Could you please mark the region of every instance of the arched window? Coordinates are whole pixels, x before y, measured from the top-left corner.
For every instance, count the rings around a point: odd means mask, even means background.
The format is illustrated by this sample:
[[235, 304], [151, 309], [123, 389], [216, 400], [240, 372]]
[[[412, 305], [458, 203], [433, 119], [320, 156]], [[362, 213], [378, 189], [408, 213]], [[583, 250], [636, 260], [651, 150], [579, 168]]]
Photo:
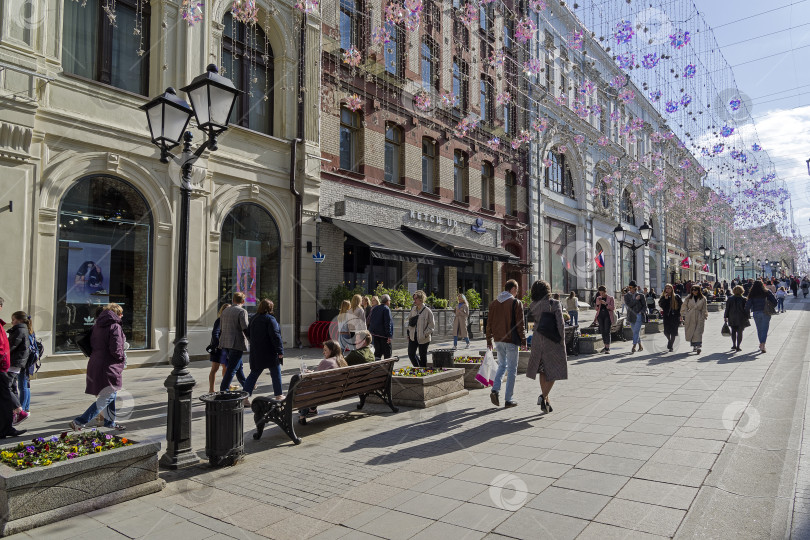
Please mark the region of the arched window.
[[259, 25], [248, 26], [243, 23], [235, 21], [230, 11], [224, 17], [223, 48], [223, 68], [225, 73], [241, 91], [237, 97], [230, 121], [237, 125], [266, 134], [273, 134], [274, 71], [274, 61], [273, 52], [264, 32]]
[[610, 205], [610, 196], [608, 190], [609, 190], [608, 186], [604, 181], [605, 173], [596, 173], [596, 182], [598, 183], [599, 197], [599, 203], [603, 209], [609, 209]]
[[482, 163], [481, 174], [481, 208], [487, 210], [494, 210], [494, 168], [490, 162], [485, 161]]
[[75, 340], [92, 326], [96, 309], [111, 302], [118, 303], [123, 308], [122, 325], [125, 336], [133, 349], [147, 349], [150, 344], [152, 233], [152, 216], [150, 208], [143, 196], [128, 182], [112, 176], [98, 175], [83, 178], [75, 183], [63, 198], [59, 213], [56, 296], [56, 308], [54, 312], [54, 353], [74, 352], [79, 350]]
[[554, 151], [549, 151], [547, 158], [551, 165], [545, 168], [545, 187], [554, 192], [563, 194], [571, 198], [575, 196], [572, 176], [564, 154], [560, 154]]
[[281, 260], [279, 231], [275, 222], [269, 213], [259, 205], [251, 203], [235, 206], [224, 221], [221, 235], [220, 258], [219, 303], [230, 303], [233, 293], [242, 291], [246, 296], [246, 305], [249, 311], [255, 311], [255, 307], [261, 299], [268, 298], [278, 306], [279, 300], [279, 281]]
[[148, 95], [149, 54], [150, 48], [149, 31], [151, 27], [149, 2], [138, 2], [134, 0], [117, 0], [115, 7], [115, 23], [111, 22], [104, 8], [107, 3], [100, 0], [87, 0], [83, 2], [64, 2], [62, 52], [62, 65], [66, 73], [77, 75], [141, 95]]
[[402, 181], [402, 143], [403, 139], [401, 129], [394, 124], [386, 123], [385, 144], [385, 158], [384, 181], [391, 183], [400, 184]]
[[633, 201], [630, 190], [626, 189], [623, 193], [620, 205], [620, 210], [621, 220], [632, 225], [635, 225], [635, 219]]

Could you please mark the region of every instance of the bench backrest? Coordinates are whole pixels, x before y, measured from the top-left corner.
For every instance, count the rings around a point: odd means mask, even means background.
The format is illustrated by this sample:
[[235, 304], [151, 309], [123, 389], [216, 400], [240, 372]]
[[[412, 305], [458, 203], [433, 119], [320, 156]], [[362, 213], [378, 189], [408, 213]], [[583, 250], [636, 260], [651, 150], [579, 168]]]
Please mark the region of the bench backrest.
[[292, 396], [292, 405], [295, 409], [331, 403], [384, 388], [389, 384], [397, 357], [358, 365], [311, 373], [294, 375], [291, 380], [289, 392]]

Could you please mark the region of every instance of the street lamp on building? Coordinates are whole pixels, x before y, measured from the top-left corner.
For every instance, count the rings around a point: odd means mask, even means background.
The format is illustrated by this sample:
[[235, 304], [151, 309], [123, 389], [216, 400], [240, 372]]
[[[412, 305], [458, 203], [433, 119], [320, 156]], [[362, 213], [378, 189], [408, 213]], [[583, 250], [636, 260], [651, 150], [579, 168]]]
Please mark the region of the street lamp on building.
[[643, 243], [637, 246], [633, 237], [631, 244], [626, 242], [626, 232], [619, 223], [614, 230], [614, 236], [618, 244], [631, 250], [633, 254], [632, 267], [632, 279], [636, 279], [636, 249], [647, 246], [652, 236], [653, 230], [651, 226], [645, 221], [642, 226], [639, 227], [639, 232]]
[[725, 256], [726, 252], [726, 248], [721, 245], [718, 249], [719, 255], [712, 257], [712, 249], [709, 247], [704, 248], [704, 254], [707, 259], [711, 258], [714, 262], [715, 276], [715, 281], [719, 280], [718, 265], [718, 261]]
[[[189, 212], [193, 163], [207, 150], [216, 151], [217, 145], [216, 138], [228, 128], [228, 123], [238, 92], [230, 80], [218, 74], [217, 66], [210, 64], [204, 74], [195, 78], [192, 83], [182, 89], [189, 96], [191, 106], [176, 95], [174, 88], [168, 88], [165, 93], [141, 107], [146, 113], [152, 142], [160, 149], [160, 161], [167, 164], [172, 158], [181, 168], [180, 188], [181, 200], [179, 223], [179, 249], [176, 298], [174, 350], [171, 359], [173, 370], [164, 383], [168, 393], [167, 428], [167, 442], [166, 451], [159, 463], [166, 468], [175, 469], [197, 464], [198, 459], [191, 449], [191, 395], [195, 382], [187, 368], [189, 361], [187, 327]], [[191, 151], [192, 133], [185, 130], [193, 113], [197, 122], [197, 126], [207, 138], [195, 151]], [[182, 137], [183, 151], [179, 157], [171, 154], [171, 150], [181, 143]]]

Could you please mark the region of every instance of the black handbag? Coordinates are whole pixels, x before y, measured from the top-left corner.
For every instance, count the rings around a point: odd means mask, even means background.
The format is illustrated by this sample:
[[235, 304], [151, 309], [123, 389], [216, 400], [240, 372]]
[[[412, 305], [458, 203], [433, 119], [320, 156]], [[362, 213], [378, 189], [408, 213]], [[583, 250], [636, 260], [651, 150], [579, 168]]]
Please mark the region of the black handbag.
[[81, 351], [88, 359], [91, 355], [92, 351], [91, 337], [92, 333], [92, 327], [86, 331], [79, 336], [75, 341], [77, 345]]
[[540, 318], [537, 324], [537, 329], [540, 334], [555, 343], [559, 343], [562, 339], [557, 328], [557, 322], [555, 312], [542, 312]]
[[726, 323], [725, 322], [721, 330], [721, 335], [725, 336], [727, 337], [731, 335], [731, 331], [728, 324]]
[[415, 328], [417, 325], [419, 317], [424, 310], [426, 308], [423, 308], [422, 311], [417, 312], [417, 315], [409, 317], [409, 327], [411, 327]]

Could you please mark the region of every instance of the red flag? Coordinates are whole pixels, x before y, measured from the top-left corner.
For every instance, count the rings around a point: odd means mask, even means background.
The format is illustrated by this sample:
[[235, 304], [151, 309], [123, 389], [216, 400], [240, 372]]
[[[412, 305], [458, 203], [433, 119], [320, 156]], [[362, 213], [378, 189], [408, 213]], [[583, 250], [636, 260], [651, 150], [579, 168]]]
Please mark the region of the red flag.
[[690, 268], [691, 266], [691, 258], [687, 256], [687, 257], [682, 260], [681, 263], [681, 267], [684, 268]]
[[708, 264], [704, 264], [702, 267], [702, 271], [707, 272], [709, 271], [709, 267]]
[[605, 264], [605, 262], [602, 249], [600, 251], [595, 258], [595, 261], [598, 268], [604, 268]]

